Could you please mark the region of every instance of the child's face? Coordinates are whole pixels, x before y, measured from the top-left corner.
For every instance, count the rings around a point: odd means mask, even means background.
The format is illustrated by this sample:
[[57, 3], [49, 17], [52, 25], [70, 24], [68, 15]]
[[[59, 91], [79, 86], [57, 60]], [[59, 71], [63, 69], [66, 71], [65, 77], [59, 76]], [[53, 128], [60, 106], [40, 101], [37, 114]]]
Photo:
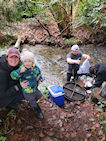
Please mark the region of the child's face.
[[79, 51], [80, 50], [72, 50], [71, 52], [75, 55], [77, 55]]
[[24, 66], [29, 69], [30, 68], [33, 66], [33, 62], [29, 59], [25, 60], [24, 61]]

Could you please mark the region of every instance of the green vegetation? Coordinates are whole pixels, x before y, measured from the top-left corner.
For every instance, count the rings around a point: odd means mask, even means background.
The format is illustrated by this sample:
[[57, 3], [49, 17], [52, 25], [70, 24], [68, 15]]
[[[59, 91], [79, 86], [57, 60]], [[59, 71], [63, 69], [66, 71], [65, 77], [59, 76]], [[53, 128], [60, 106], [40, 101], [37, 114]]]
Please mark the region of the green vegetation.
[[[99, 119], [101, 120], [100, 124], [103, 126], [101, 127], [104, 133], [106, 134], [106, 112], [105, 114], [106, 110], [106, 101], [103, 101], [101, 105], [96, 109], [101, 112], [99, 114]], [[104, 141], [102, 140], [96, 140], [99, 141]], [[101, 110], [101, 109], [103, 109], [102, 113]], [[103, 111], [104, 111], [104, 112], [103, 113]]]
[[77, 38], [73, 37], [69, 39], [67, 39], [65, 40], [65, 44], [70, 45], [71, 44], [75, 44], [77, 42]]
[[92, 32], [92, 34], [96, 34], [98, 31], [99, 29], [99, 32], [103, 30], [106, 25], [106, 18], [105, 14], [106, 4], [105, 0], [81, 0], [83, 1], [74, 0], [29, 0], [31, 1], [27, 0], [1, 0], [0, 3], [0, 29], [2, 30], [8, 27], [11, 27], [13, 22], [17, 22], [22, 20], [22, 18], [29, 18], [35, 20], [37, 20], [40, 24], [43, 19], [43, 26], [46, 30], [46, 23], [49, 23], [50, 20], [53, 19], [55, 20], [59, 28], [61, 36], [62, 35], [66, 35], [64, 36], [70, 37], [72, 33], [74, 27], [78, 27], [82, 26], [86, 28]]
[[54, 137], [53, 141], [57, 141], [56, 137], [55, 139]]
[[41, 89], [40, 89], [43, 94], [44, 97], [48, 98], [49, 97], [49, 93], [48, 86], [47, 85], [43, 85]]
[[7, 138], [3, 136], [1, 136], [0, 139], [0, 141], [6, 141]]
[[13, 109], [8, 112], [6, 120], [9, 120], [11, 118], [14, 120], [16, 120], [16, 111]]
[[[0, 141], [6, 141], [6, 137], [4, 137], [4, 136], [0, 134]], [[0, 119], [0, 128], [3, 121]], [[2, 130], [2, 129], [1, 128], [1, 130]], [[2, 134], [3, 134], [3, 133], [2, 132]]]
[[12, 130], [13, 132], [14, 128], [11, 128], [11, 121], [14, 120], [15, 122], [16, 118], [16, 111], [12, 109], [13, 110], [10, 110], [7, 114], [6, 119], [1, 120], [0, 118], [0, 141], [5, 141], [8, 139], [5, 137], [7, 133], [8, 135]]
[[44, 11], [47, 6], [46, 6], [44, 2], [46, 1], [42, 0], [29, 0], [31, 1], [27, 0], [17, 0], [14, 2], [15, 8], [16, 6], [17, 14], [18, 12], [21, 17], [29, 18], [34, 17], [39, 15], [44, 14]]
[[78, 15], [77, 22], [78, 20], [78, 25], [84, 25], [86, 28], [91, 29], [96, 29], [91, 31], [93, 32], [97, 32], [97, 30], [102, 28], [105, 27], [106, 27], [106, 23], [105, 20], [106, 22], [105, 9], [105, 5], [106, 1], [104, 0], [84, 0], [80, 2], [79, 1], [78, 10], [77, 8]]
[[2, 48], [9, 44], [11, 42], [16, 41], [16, 38], [14, 36], [7, 34], [3, 36], [2, 35], [2, 40], [1, 45], [2, 43], [1, 48]]
[[0, 29], [2, 29], [2, 30], [8, 27], [11, 27], [11, 23], [14, 22], [21, 20], [20, 15], [20, 13], [16, 10], [16, 6], [15, 8], [14, 5], [13, 0], [4, 0], [6, 1], [2, 0], [0, 2]]

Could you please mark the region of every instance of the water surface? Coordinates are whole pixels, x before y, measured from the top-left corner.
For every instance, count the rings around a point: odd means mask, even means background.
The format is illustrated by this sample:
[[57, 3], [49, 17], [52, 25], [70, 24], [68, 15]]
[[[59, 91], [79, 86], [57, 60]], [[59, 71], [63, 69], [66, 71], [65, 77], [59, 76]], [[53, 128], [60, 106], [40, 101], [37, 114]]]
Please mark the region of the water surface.
[[[40, 87], [43, 85], [47, 85], [48, 86], [56, 84], [63, 86], [66, 80], [67, 65], [66, 58], [67, 53], [70, 51], [70, 48], [63, 49], [54, 47], [51, 47], [40, 45], [33, 46], [25, 45], [23, 50], [25, 50], [25, 49], [33, 51], [33, 52], [35, 55], [36, 64], [40, 67], [42, 74], [43, 78], [44, 76], [44, 81]], [[80, 46], [80, 50], [84, 53], [89, 54], [91, 57], [91, 65], [97, 63], [106, 63], [106, 48], [104, 47], [95, 47], [91, 45], [87, 45], [85, 46]], [[4, 48], [6, 49], [0, 49], [0, 55], [7, 53], [8, 49]]]

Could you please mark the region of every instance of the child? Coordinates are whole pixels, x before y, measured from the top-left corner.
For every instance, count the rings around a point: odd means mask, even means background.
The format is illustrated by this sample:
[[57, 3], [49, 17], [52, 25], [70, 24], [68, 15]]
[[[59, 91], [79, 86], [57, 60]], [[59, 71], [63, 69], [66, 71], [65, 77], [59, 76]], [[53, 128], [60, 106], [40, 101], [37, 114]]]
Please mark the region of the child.
[[90, 56], [86, 54], [82, 54], [82, 52], [80, 52], [79, 47], [78, 45], [73, 45], [71, 48], [71, 52], [68, 53], [67, 58], [68, 68], [67, 77], [67, 81], [70, 81], [70, 78], [73, 76], [75, 80], [78, 78], [77, 72], [79, 69], [81, 63], [81, 59], [84, 58], [88, 58], [86, 59], [90, 60]]
[[38, 118], [43, 119], [43, 115], [41, 110], [39, 106], [36, 102], [40, 97], [41, 99], [42, 94], [41, 93], [38, 89], [38, 84], [40, 84], [42, 80], [41, 72], [39, 68], [34, 64], [34, 55], [33, 53], [29, 51], [25, 51], [25, 53], [23, 55], [22, 60], [23, 64], [16, 70], [11, 72], [11, 75], [12, 79], [16, 80], [20, 80], [20, 82], [26, 81], [27, 84], [28, 82], [28, 86], [26, 88], [22, 88], [23, 93], [24, 97], [28, 102], [29, 100], [29, 103], [32, 109], [35, 110]]

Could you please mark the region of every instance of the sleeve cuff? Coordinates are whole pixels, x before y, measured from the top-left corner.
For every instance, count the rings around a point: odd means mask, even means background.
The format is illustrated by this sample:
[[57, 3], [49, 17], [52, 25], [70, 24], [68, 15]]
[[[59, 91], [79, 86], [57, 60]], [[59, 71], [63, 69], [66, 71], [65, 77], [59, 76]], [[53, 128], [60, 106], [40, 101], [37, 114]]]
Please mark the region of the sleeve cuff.
[[20, 91], [22, 88], [20, 84], [15, 85], [14, 87], [16, 91]]

